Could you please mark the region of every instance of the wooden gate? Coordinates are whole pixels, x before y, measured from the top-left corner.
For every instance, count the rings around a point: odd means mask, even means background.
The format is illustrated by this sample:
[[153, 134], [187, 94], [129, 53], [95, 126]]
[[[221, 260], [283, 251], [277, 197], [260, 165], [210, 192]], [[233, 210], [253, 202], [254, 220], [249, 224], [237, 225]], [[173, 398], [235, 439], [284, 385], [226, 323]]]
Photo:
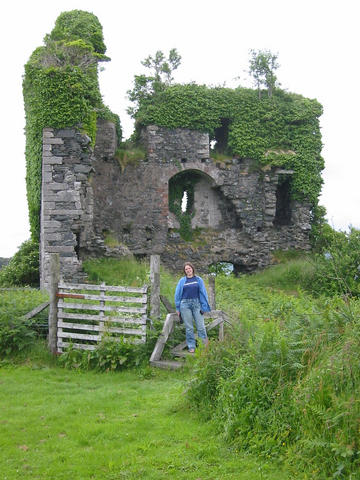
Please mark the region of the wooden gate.
[[105, 336], [115, 340], [122, 340], [134, 343], [144, 343], [146, 339], [147, 301], [147, 286], [139, 287], [108, 286], [104, 284], [99, 285], [59, 283], [57, 296], [57, 351], [60, 353], [71, 344], [76, 348], [88, 350], [93, 350]]

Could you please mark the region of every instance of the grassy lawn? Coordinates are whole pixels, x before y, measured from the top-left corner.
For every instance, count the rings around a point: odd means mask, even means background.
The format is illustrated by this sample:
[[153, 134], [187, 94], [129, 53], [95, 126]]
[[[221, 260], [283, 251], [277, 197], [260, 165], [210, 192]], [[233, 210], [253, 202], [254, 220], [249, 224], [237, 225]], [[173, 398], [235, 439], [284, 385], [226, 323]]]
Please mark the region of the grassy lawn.
[[159, 479], [247, 479], [256, 480], [285, 478], [276, 466], [263, 463], [257, 459], [237, 454], [226, 447], [209, 423], [205, 423], [187, 408], [183, 397], [185, 373], [154, 370], [143, 370], [104, 374], [92, 372], [81, 373], [60, 368], [39, 366], [32, 363], [28, 365], [16, 366], [6, 365], [0, 368], [0, 448], [1, 480], [20, 479]]

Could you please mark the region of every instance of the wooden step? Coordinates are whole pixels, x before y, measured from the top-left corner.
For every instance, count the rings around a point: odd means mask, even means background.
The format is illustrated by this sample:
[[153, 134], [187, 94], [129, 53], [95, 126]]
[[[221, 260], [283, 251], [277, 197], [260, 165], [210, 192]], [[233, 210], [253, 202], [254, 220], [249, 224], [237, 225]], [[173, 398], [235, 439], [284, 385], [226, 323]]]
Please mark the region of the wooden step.
[[155, 367], [166, 369], [171, 369], [173, 370], [178, 369], [183, 367], [183, 362], [178, 361], [164, 360], [158, 360], [156, 361], [150, 361], [150, 365], [154, 366]]
[[173, 356], [178, 357], [182, 357], [184, 358], [188, 356], [189, 355], [193, 355], [188, 352], [189, 351], [179, 350], [172, 350], [171, 353]]

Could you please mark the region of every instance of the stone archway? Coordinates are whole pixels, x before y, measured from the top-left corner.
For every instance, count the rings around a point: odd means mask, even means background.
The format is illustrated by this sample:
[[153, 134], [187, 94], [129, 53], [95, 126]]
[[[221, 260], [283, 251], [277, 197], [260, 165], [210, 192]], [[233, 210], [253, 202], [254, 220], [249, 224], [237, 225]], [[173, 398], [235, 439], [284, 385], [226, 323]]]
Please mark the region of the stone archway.
[[217, 229], [221, 225], [222, 219], [222, 215], [219, 206], [220, 200], [219, 195], [215, 188], [215, 182], [210, 176], [199, 170], [191, 169], [179, 172], [169, 179], [169, 211], [171, 212], [170, 219], [171, 226], [180, 229], [180, 233], [185, 239], [192, 235], [186, 235], [185, 230], [189, 231], [198, 228], [208, 228]]

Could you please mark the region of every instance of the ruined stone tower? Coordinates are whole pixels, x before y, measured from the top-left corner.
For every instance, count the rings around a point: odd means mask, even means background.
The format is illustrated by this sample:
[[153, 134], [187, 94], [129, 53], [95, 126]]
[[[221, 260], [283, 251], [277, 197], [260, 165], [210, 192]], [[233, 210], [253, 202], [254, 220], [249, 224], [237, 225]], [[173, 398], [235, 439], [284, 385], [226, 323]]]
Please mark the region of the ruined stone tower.
[[[310, 205], [291, 200], [289, 189], [292, 171], [278, 168], [256, 168], [251, 159], [227, 158], [219, 162], [211, 158], [208, 134], [186, 129], [168, 129], [152, 125], [143, 129], [141, 136], [145, 156], [121, 166], [115, 156], [117, 140], [114, 124], [100, 119], [97, 126], [96, 148], [91, 149], [89, 138], [74, 129], [45, 129], [43, 133], [43, 155], [41, 223], [41, 287], [47, 287], [49, 254], [56, 252], [60, 255], [61, 272], [64, 279], [73, 282], [82, 280], [81, 260], [89, 256], [115, 256], [131, 255], [142, 257], [155, 253], [160, 254], [162, 263], [172, 269], [180, 270], [185, 260], [193, 260], [199, 271], [206, 272], [211, 263], [232, 262], [235, 272], [248, 272], [270, 265], [272, 251], [278, 249], [309, 249]], [[178, 217], [174, 212], [174, 205], [179, 206], [185, 195], [191, 239], [184, 237]]]

